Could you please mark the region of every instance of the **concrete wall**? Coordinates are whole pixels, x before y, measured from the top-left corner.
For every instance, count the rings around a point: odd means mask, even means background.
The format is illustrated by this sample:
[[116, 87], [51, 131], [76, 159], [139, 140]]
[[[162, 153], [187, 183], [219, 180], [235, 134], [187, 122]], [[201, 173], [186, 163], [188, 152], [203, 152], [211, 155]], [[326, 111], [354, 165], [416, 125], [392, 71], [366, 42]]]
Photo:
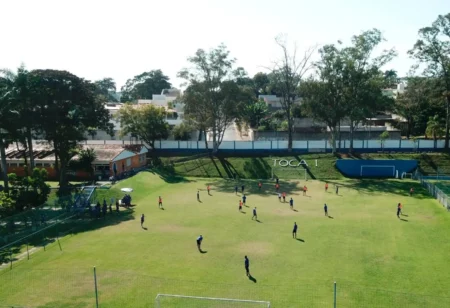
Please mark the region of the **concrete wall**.
[[[288, 140], [288, 132], [260, 131], [253, 131], [254, 141], [284, 140]], [[305, 132], [303, 133], [297, 132], [293, 134], [293, 140], [327, 140], [331, 139], [330, 133], [314, 132]], [[380, 136], [380, 132], [356, 131], [354, 133], [354, 140], [359, 140], [376, 139]], [[401, 131], [389, 131], [389, 140], [397, 140], [401, 139]], [[350, 139], [350, 132], [341, 132], [341, 140]]]

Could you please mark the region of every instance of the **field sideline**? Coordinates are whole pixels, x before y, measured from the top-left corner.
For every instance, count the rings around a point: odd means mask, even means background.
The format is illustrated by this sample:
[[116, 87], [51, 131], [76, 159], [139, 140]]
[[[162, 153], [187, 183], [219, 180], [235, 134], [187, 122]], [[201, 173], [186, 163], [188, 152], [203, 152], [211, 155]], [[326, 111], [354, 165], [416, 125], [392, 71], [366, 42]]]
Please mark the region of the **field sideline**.
[[[441, 307], [450, 306], [448, 257], [450, 253], [450, 215], [415, 182], [394, 180], [339, 180], [339, 195], [334, 194], [334, 182], [330, 182], [329, 193], [324, 193], [324, 182], [307, 180], [308, 196], [304, 198], [300, 189], [306, 182], [281, 182], [281, 191], [286, 191], [288, 198], [293, 197], [295, 211], [290, 211], [288, 203], [279, 203], [272, 183], [264, 182], [262, 192], [258, 191], [256, 181], [248, 180], [242, 181], [246, 187], [248, 208], [244, 208], [245, 213], [238, 213], [238, 203], [241, 196], [233, 194], [235, 182], [219, 179], [179, 178], [171, 180], [149, 172], [143, 172], [112, 187], [104, 196], [121, 196], [120, 188], [133, 187], [133, 214], [126, 219], [111, 218], [119, 214], [109, 214], [105, 221], [93, 222], [88, 231], [80, 229], [74, 234], [61, 238], [62, 252], [54, 242], [44, 251], [35, 252], [30, 259], [14, 263], [13, 269], [0, 270], [0, 305], [15, 305], [35, 307], [92, 307], [95, 303], [93, 279], [93, 266], [97, 267], [100, 307], [152, 307], [157, 293], [165, 293], [271, 301], [273, 307], [331, 307], [333, 303], [333, 282], [337, 281], [339, 307]], [[243, 255], [249, 255], [251, 272], [257, 283], [245, 277]], [[194, 241], [201, 234], [205, 237], [202, 246], [207, 253], [199, 254]], [[396, 216], [397, 202], [403, 202], [405, 215], [400, 221]], [[299, 225], [298, 240], [293, 239], [291, 233], [294, 221]], [[260, 223], [251, 220], [251, 209], [256, 205]], [[147, 230], [140, 228], [139, 216], [145, 213]], [[325, 202], [329, 205], [330, 218], [324, 217], [323, 206]], [[159, 194], [163, 199], [165, 210], [160, 210], [157, 203]], [[416, 195], [411, 198], [406, 194], [411, 186], [415, 187]], [[196, 189], [200, 189], [202, 203], [196, 201]], [[203, 307], [192, 301], [183, 307]], [[207, 196], [206, 187], [210, 183], [213, 196]]]

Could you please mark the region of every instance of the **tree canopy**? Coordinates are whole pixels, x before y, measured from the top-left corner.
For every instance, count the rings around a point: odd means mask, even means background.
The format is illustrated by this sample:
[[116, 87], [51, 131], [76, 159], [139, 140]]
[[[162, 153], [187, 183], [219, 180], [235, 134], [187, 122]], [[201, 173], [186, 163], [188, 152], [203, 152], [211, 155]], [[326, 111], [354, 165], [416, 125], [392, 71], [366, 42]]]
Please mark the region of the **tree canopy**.
[[121, 98], [121, 102], [132, 102], [139, 99], [152, 99], [153, 94], [161, 94], [163, 90], [171, 88], [171, 84], [168, 77], [164, 75], [162, 71], [158, 69], [159, 70], [153, 70], [148, 72], [144, 72], [131, 78], [127, 80], [125, 85], [121, 88], [122, 94]]

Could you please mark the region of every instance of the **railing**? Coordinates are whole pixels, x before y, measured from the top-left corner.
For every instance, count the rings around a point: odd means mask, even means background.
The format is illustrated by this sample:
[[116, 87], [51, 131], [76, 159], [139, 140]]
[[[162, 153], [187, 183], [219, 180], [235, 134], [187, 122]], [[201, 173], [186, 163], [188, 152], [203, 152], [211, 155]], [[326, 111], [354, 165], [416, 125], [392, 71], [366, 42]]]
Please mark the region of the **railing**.
[[436, 184], [430, 182], [431, 179], [436, 180], [449, 180], [450, 178], [449, 176], [444, 175], [428, 176], [424, 176], [418, 171], [416, 171], [415, 175], [414, 173], [414, 178], [420, 181], [421, 185], [427, 189], [430, 194], [434, 197], [448, 210], [450, 210], [450, 196], [449, 196], [439, 188], [438, 188]]
[[[416, 151], [420, 150], [427, 151], [431, 151], [444, 149], [445, 140], [437, 140], [436, 142], [432, 140], [387, 140], [382, 143], [378, 140], [353, 140], [353, 149], [362, 151], [366, 150], [371, 151]], [[288, 140], [268, 140], [266, 141], [224, 141], [219, 145], [219, 150], [230, 151], [259, 151], [288, 150]], [[175, 141], [165, 140], [154, 143], [157, 150], [185, 150], [204, 151], [207, 149], [204, 141]], [[294, 140], [292, 149], [301, 151], [318, 152], [331, 151], [332, 147], [330, 141], [326, 140]], [[140, 144], [140, 141], [118, 140], [85, 140], [79, 144], [88, 145], [119, 145]], [[350, 145], [350, 140], [342, 140], [340, 144], [340, 150], [349, 149]], [[213, 149], [213, 142], [208, 141], [208, 149]], [[44, 141], [35, 141], [38, 142], [46, 142]]]

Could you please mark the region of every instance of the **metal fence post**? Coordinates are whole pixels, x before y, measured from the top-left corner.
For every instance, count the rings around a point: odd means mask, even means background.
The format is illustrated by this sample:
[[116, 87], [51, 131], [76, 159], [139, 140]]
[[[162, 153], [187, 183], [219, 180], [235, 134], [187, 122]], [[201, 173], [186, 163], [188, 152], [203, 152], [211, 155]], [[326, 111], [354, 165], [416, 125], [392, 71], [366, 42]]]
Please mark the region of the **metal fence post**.
[[27, 248], [27, 258], [29, 261], [29, 247], [28, 243], [26, 244]]
[[10, 270], [12, 270], [13, 260], [12, 255], [12, 251], [10, 247]]
[[98, 299], [98, 293], [97, 282], [96, 267], [92, 268], [94, 269], [94, 280], [95, 292], [96, 304], [96, 308], [100, 307], [99, 306]]
[[336, 282], [334, 282], [334, 306], [332, 307], [336, 308], [337, 304], [337, 291]]

